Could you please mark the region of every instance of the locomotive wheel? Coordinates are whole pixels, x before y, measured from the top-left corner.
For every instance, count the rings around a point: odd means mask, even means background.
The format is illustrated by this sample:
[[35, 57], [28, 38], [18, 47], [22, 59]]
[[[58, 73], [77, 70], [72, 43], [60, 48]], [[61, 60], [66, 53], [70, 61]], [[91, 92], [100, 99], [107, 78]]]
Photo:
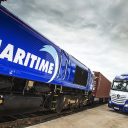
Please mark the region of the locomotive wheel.
[[57, 113], [59, 113], [63, 110], [64, 104], [64, 95], [63, 94], [59, 94], [56, 100], [56, 104], [55, 108]]
[[108, 103], [108, 98], [105, 98], [105, 103]]
[[53, 95], [48, 95], [50, 96], [47, 96], [44, 102], [44, 103], [43, 107], [49, 110], [51, 110], [52, 105]]
[[94, 102], [94, 96], [91, 94], [89, 94], [88, 98], [87, 105], [92, 105]]
[[103, 98], [99, 98], [99, 103], [101, 103], [101, 105], [104, 101], [104, 99]]

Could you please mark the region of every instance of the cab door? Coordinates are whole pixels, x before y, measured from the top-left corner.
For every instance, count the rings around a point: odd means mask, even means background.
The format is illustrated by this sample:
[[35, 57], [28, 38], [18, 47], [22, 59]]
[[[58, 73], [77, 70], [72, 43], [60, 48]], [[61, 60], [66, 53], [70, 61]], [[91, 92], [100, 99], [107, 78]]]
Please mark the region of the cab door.
[[67, 53], [63, 50], [61, 50], [60, 63], [59, 69], [58, 78], [62, 79], [60, 80], [65, 80], [67, 73], [68, 66], [69, 62], [69, 59]]

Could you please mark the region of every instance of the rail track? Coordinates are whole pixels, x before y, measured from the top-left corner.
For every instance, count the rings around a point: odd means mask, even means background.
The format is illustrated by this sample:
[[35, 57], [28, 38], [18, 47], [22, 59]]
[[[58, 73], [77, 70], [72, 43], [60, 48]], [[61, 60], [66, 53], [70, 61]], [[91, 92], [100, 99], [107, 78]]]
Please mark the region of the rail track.
[[63, 111], [63, 112], [59, 114], [52, 111], [43, 112], [39, 111], [34, 113], [21, 114], [15, 115], [12, 116], [12, 115], [5, 116], [0, 118], [0, 128], [21, 128], [36, 124], [41, 123], [54, 119], [58, 118], [62, 116], [65, 116], [72, 113], [74, 113], [70, 110], [66, 110], [68, 111]]
[[27, 113], [23, 114], [12, 115], [4, 116], [0, 117], [0, 128], [23, 128], [28, 126], [33, 125], [40, 123], [41, 123], [52, 120], [53, 119], [59, 118], [60, 117], [65, 116], [79, 112], [87, 109], [90, 109], [97, 106], [102, 105], [96, 102], [94, 105], [90, 106], [86, 106], [78, 109], [71, 110], [67, 109], [69, 110], [65, 110], [59, 114], [54, 112], [55, 111], [39, 111], [31, 113]]

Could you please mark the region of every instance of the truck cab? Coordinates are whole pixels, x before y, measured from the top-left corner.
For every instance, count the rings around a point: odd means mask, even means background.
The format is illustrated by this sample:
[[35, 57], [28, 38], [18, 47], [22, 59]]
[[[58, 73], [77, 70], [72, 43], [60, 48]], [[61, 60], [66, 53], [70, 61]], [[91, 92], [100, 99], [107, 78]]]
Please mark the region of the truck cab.
[[122, 111], [128, 113], [128, 74], [123, 74], [119, 76], [116, 76], [114, 80], [113, 81], [110, 93], [110, 98], [108, 103], [108, 107], [112, 108], [117, 111]]

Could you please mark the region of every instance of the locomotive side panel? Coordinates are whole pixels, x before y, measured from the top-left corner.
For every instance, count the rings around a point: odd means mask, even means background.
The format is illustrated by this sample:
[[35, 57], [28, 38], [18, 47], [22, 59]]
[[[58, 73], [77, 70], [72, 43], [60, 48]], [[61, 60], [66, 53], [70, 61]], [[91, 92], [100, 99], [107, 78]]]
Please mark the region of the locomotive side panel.
[[[90, 73], [88, 68], [76, 60], [74, 59], [72, 60], [70, 56], [64, 51], [51, 42], [34, 30], [28, 26], [9, 12], [4, 8], [0, 6], [0, 45], [0, 74], [2, 74], [16, 77], [23, 78], [31, 80], [54, 84], [56, 84], [68, 87], [86, 90], [85, 85], [86, 87], [88, 77], [89, 77], [88, 73]], [[80, 87], [79, 82], [74, 82], [75, 77], [75, 73], [78, 67], [82, 68], [81, 73], [82, 74], [83, 73], [84, 74], [82, 79], [83, 81], [83, 85], [85, 86], [81, 86]], [[85, 77], [85, 82], [84, 79], [84, 75]], [[86, 72], [83, 71], [86, 70]]]

